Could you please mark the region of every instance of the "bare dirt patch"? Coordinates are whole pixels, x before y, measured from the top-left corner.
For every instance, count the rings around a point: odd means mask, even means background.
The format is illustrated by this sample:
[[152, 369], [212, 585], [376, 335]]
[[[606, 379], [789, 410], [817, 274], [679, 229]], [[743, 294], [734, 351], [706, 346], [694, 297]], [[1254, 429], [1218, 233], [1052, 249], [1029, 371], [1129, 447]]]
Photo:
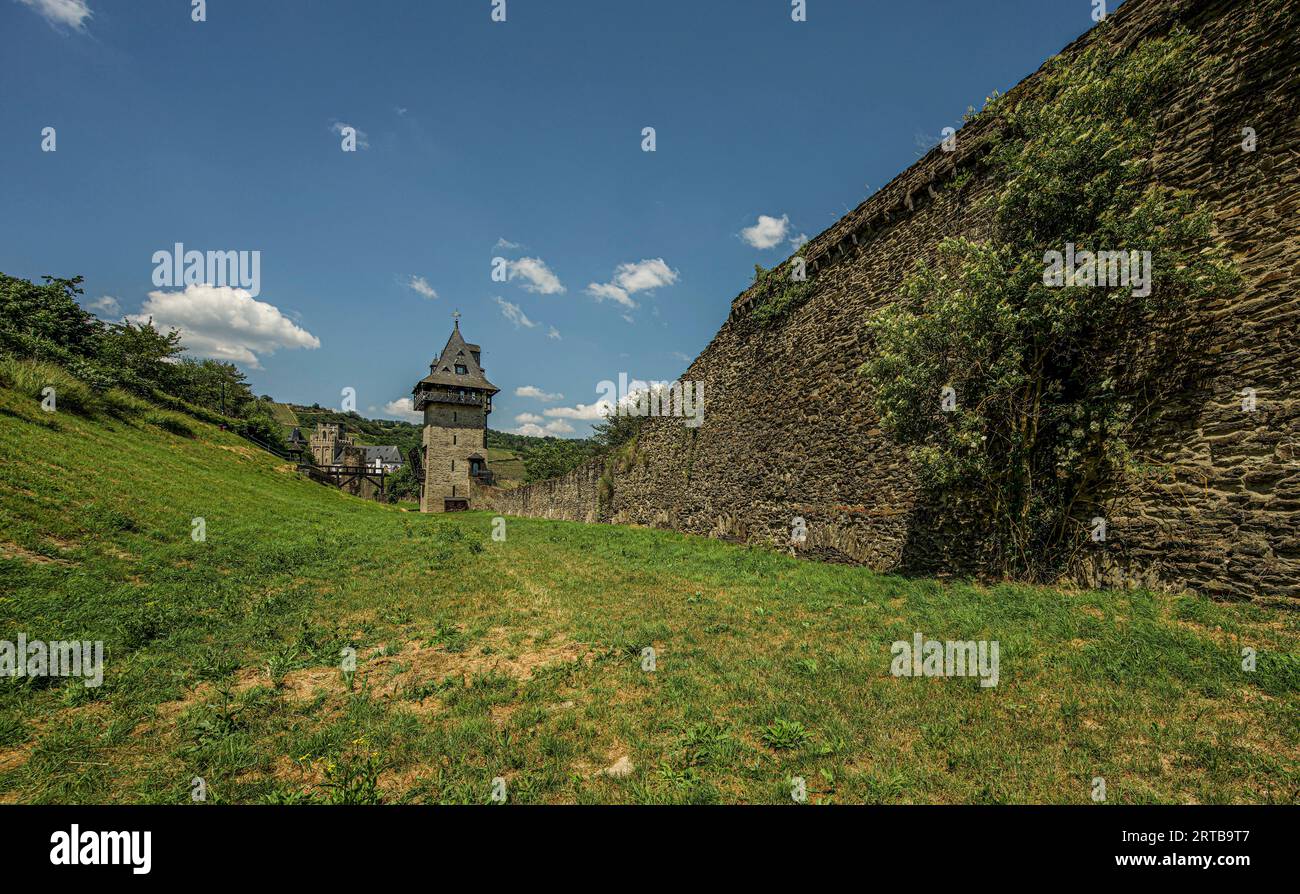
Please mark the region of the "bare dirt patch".
[[[496, 672], [524, 682], [540, 669], [555, 664], [579, 664], [593, 656], [593, 649], [560, 636], [541, 641], [533, 634], [512, 645], [510, 630], [497, 627], [463, 651], [450, 652], [441, 644], [427, 645], [420, 641], [407, 642], [396, 654], [381, 654], [378, 647], [358, 656], [353, 691], [367, 686], [372, 697], [383, 699], [408, 699], [421, 687], [454, 679], [469, 687], [476, 676]], [[349, 690], [339, 666], [305, 668], [285, 673], [278, 688], [287, 701], [309, 702], [321, 691], [331, 697], [342, 696]], [[158, 719], [168, 722], [215, 691], [210, 684], [202, 684], [182, 699], [158, 705]], [[256, 686], [273, 686], [264, 667], [238, 670], [232, 690], [238, 694]], [[419, 714], [436, 714], [440, 708], [437, 698], [427, 697], [409, 704]]]
[[[511, 643], [511, 632], [505, 628], [495, 628], [463, 651], [451, 652], [442, 644], [427, 645], [420, 642], [408, 642], [397, 654], [381, 656], [372, 652], [358, 663], [357, 685], [366, 680], [375, 694], [388, 697], [402, 694], [424, 683], [441, 683], [454, 677], [469, 687], [476, 676], [497, 672], [520, 681], [527, 681], [540, 669], [551, 665], [581, 663], [590, 653], [590, 648], [562, 637], [552, 637], [541, 643], [537, 636], [526, 636], [516, 644]], [[321, 683], [320, 671], [310, 669], [286, 675], [285, 687], [289, 688], [296, 673]], [[326, 673], [339, 679], [338, 669], [329, 669]]]
[[18, 747], [9, 749], [0, 749], [0, 772], [6, 772], [21, 766], [27, 762], [32, 750], [32, 743], [28, 743]]
[[70, 565], [71, 563], [66, 559], [51, 557], [36, 553], [11, 542], [5, 541], [0, 541], [0, 558], [17, 559], [34, 564], [49, 564]]

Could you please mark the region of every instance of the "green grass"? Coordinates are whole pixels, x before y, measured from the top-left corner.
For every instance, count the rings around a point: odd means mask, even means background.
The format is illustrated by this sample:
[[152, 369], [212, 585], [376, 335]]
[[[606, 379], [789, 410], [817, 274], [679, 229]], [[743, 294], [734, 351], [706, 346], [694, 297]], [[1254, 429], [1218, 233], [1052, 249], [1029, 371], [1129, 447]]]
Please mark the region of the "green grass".
[[272, 402], [269, 407], [271, 414], [277, 423], [289, 431], [300, 425], [298, 418], [292, 407], [286, 404], [277, 402]]
[[504, 482], [522, 482], [526, 480], [527, 474], [523, 459], [518, 454], [511, 450], [503, 448], [488, 447], [487, 452], [487, 458], [489, 467], [495, 474], [498, 480]]
[[[0, 801], [190, 803], [191, 779], [204, 778], [210, 803], [490, 802], [494, 777], [504, 777], [510, 802], [790, 802], [792, 777], [805, 779], [809, 802], [1090, 802], [1091, 779], [1102, 775], [1111, 802], [1297, 802], [1300, 668], [1296, 611], [1137, 592], [1073, 592], [905, 579], [655, 530], [510, 518], [505, 543], [492, 540], [492, 513], [428, 516], [353, 498], [297, 477], [289, 465], [203, 423], [190, 420], [191, 438], [135, 416], [45, 414], [27, 388], [0, 388], [0, 638], [104, 640], [107, 663], [103, 687], [89, 689], [76, 680], [0, 679]], [[973, 679], [893, 678], [889, 645], [918, 631], [939, 638], [999, 640], [1001, 685], [982, 690]], [[1241, 647], [1258, 649], [1258, 670], [1240, 670]], [[343, 648], [357, 650], [356, 672], [340, 668]], [[625, 755], [633, 765], [626, 775], [603, 772]], [[192, 520], [205, 519], [206, 541], [192, 540]], [[655, 671], [642, 670], [646, 647], [655, 649]]]

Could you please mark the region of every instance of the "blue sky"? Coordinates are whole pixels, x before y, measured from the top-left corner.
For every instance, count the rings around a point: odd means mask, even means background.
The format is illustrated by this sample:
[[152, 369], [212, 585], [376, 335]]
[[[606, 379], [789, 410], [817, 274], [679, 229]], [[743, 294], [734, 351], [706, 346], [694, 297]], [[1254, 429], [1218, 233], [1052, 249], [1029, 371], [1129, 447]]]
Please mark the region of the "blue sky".
[[[581, 437], [601, 379], [675, 379], [712, 337], [758, 262], [770, 267], [788, 256], [801, 233], [813, 237], [913, 162], [993, 90], [1006, 90], [1092, 25], [1092, 0], [809, 0], [807, 22], [791, 22], [790, 0], [507, 0], [505, 23], [491, 21], [492, 0], [208, 0], [206, 22], [191, 22], [190, 0], [0, 0], [6, 55], [0, 98], [6, 212], [0, 216], [0, 271], [34, 279], [42, 274], [85, 275], [86, 301], [107, 318], [150, 311], [177, 324], [197, 350], [237, 359], [257, 391], [292, 402], [338, 405], [343, 387], [356, 388], [358, 411], [379, 417], [409, 390], [444, 344], [457, 308], [466, 339], [482, 344], [488, 376], [501, 388], [491, 427]], [[260, 251], [260, 291], [255, 298], [199, 288], [187, 293], [155, 286], [153, 255], [181, 241], [187, 249]], [[341, 151], [344, 126], [357, 129], [358, 151]], [[507, 282], [492, 281], [493, 257], [506, 258]], [[45, 127], [55, 127], [56, 152], [41, 151]], [[641, 151], [646, 126], [656, 129], [656, 152]]]

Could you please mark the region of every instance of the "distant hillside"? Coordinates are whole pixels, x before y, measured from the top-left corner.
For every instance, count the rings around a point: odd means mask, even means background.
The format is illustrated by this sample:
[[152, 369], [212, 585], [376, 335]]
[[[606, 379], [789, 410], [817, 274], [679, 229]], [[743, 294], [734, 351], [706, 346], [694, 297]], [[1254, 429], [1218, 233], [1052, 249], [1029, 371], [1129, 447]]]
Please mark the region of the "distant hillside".
[[268, 405], [272, 416], [276, 422], [288, 429], [299, 426], [300, 423], [293, 409], [290, 405], [271, 401]]
[[513, 451], [504, 448], [490, 447], [486, 450], [489, 468], [495, 473], [498, 484], [515, 482], [522, 483], [527, 481], [527, 469], [524, 459]]

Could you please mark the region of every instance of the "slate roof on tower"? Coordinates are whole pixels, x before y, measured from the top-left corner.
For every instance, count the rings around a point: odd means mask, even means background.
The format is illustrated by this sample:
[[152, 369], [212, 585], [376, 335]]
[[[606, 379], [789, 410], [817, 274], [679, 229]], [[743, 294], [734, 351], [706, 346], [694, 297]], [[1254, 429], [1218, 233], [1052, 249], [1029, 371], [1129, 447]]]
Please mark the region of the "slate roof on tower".
[[[479, 346], [466, 343], [460, 333], [457, 321], [447, 344], [436, 361], [432, 364], [430, 373], [417, 384], [426, 384], [451, 388], [468, 388], [484, 390], [492, 394], [498, 393], [499, 389], [486, 379], [485, 375], [476, 357], [480, 350]], [[466, 369], [466, 373], [459, 373], [455, 370], [458, 364]]]

